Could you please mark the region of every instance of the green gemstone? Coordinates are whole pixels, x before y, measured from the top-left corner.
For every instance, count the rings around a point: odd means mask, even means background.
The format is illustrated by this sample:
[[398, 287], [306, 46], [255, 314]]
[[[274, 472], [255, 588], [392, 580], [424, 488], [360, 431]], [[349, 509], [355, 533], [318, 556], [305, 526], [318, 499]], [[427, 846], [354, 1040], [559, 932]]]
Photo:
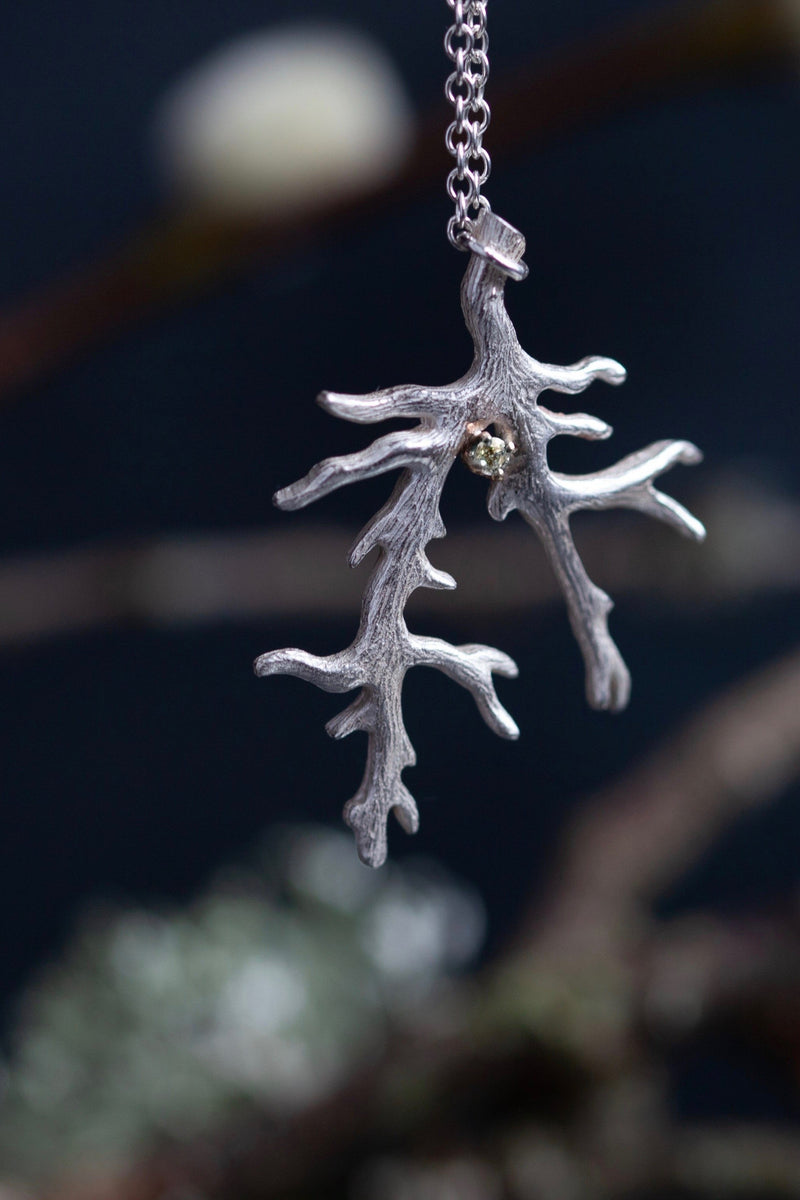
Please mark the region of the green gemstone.
[[468, 466], [476, 473], [486, 477], [496, 479], [501, 477], [511, 458], [511, 449], [502, 438], [483, 435], [475, 439], [465, 450], [464, 456]]

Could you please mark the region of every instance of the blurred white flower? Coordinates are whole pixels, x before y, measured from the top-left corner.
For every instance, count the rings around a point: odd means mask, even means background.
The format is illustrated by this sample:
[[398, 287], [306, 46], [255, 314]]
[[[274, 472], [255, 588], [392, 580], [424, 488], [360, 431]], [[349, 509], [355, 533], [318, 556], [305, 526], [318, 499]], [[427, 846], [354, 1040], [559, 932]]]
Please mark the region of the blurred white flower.
[[441, 873], [408, 870], [389, 878], [363, 917], [362, 944], [393, 998], [401, 1002], [431, 988], [435, 980], [450, 971], [460, 969], [477, 954], [485, 935], [485, 910], [477, 894], [451, 882]]
[[345, 835], [330, 834], [322, 838], [316, 829], [305, 833], [293, 832], [287, 844], [288, 874], [293, 886], [299, 893], [346, 913], [357, 913], [381, 885], [375, 872], [361, 863], [353, 853], [351, 839]]
[[291, 1021], [298, 1010], [304, 1007], [307, 1001], [307, 987], [300, 971], [292, 965], [270, 960], [264, 955], [248, 958], [224, 985], [220, 999], [220, 1007], [224, 1015], [225, 1023], [241, 1029], [246, 1033], [261, 1034], [274, 1034]]
[[400, 167], [412, 140], [412, 115], [404, 88], [391, 62], [377, 45], [363, 36], [334, 27], [298, 26], [251, 34], [223, 47], [175, 84], [159, 106], [155, 124], [156, 148], [166, 183], [181, 199], [225, 212], [268, 216], [316, 207], [346, 195], [356, 194], [381, 184]]
[[0, 1170], [43, 1179], [89, 1160], [107, 1167], [129, 1164], [158, 1135], [181, 1139], [199, 1136], [234, 1106], [283, 1115], [319, 1099], [380, 1050], [389, 1023], [430, 1011], [438, 988], [480, 948], [485, 919], [479, 898], [439, 868], [392, 864], [379, 874], [360, 865], [344, 832], [305, 828], [285, 831], [274, 842], [264, 875], [229, 869], [191, 904], [162, 911], [102, 909], [86, 919], [59, 961], [50, 965], [22, 999], [9, 1062], [0, 1064]]

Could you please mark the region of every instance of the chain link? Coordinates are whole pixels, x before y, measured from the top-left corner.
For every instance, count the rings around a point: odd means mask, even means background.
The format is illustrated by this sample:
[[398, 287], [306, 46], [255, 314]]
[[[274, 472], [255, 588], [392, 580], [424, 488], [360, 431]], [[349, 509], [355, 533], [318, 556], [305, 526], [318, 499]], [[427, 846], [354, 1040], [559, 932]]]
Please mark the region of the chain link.
[[481, 189], [488, 179], [492, 162], [482, 144], [490, 119], [490, 109], [483, 96], [489, 73], [487, 21], [487, 0], [447, 0], [448, 6], [453, 10], [454, 20], [445, 37], [445, 50], [455, 68], [445, 84], [445, 95], [455, 110], [455, 117], [447, 130], [445, 141], [448, 151], [455, 159], [455, 166], [448, 175], [447, 191], [456, 208], [448, 223], [448, 238], [457, 249], [467, 249], [465, 238], [471, 233], [473, 221], [481, 209], [489, 209], [489, 203], [481, 194]]

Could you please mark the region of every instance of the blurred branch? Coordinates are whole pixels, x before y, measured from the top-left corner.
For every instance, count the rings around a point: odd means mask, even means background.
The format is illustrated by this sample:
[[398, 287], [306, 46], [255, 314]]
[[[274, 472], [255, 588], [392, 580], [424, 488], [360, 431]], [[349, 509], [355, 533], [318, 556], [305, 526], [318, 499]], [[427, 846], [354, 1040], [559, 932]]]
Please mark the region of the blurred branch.
[[739, 1196], [794, 1196], [800, 1180], [800, 1143], [793, 1129], [765, 1129], [745, 1124], [735, 1124], [722, 1129], [712, 1127], [688, 1129], [675, 1139], [672, 1156], [673, 1183], [694, 1195], [714, 1195], [717, 1200], [725, 1200]]
[[[98, 627], [262, 618], [335, 619], [358, 611], [361, 575], [343, 569], [351, 536], [343, 528], [318, 526], [292, 530], [111, 543], [0, 563], [0, 647]], [[614, 592], [655, 595], [673, 604], [710, 605], [771, 593], [800, 590], [800, 505], [758, 489], [750, 480], [727, 478], [693, 500], [712, 535], [700, 561], [633, 518], [603, 519], [578, 530], [578, 543], [589, 570]], [[522, 525], [510, 524], [499, 528], [452, 532], [433, 552], [437, 565], [454, 575], [460, 585], [455, 593], [418, 592], [411, 603], [413, 613], [429, 613], [448, 619], [522, 612], [557, 598], [553, 575], [539, 547], [530, 544]], [[493, 562], [489, 577], [482, 564]]]
[[673, 1041], [695, 1037], [722, 1019], [728, 1027], [737, 1026], [739, 1033], [764, 1045], [774, 1046], [779, 1060], [797, 1080], [800, 1076], [800, 1031], [795, 1018], [800, 997], [800, 921], [794, 904], [787, 913], [785, 904], [778, 912], [727, 919], [716, 914], [690, 913], [658, 926], [643, 951], [638, 972], [641, 990], [640, 1013], [646, 1028], [662, 1040]]
[[[270, 222], [244, 221], [196, 212], [180, 212], [160, 218], [121, 248], [62, 281], [47, 285], [0, 317], [0, 398], [7, 399], [88, 347], [124, 327], [252, 265], [254, 260], [270, 262], [295, 252], [299, 246], [348, 229], [440, 184], [448, 168], [443, 144], [444, 102], [421, 122], [416, 148], [400, 175], [389, 185], [369, 195]], [[535, 62], [516, 79], [493, 89], [492, 154], [498, 156], [525, 153], [548, 140], [636, 103], [707, 78], [774, 66], [797, 58], [797, 22], [789, 0], [696, 0], [635, 22], [606, 37], [564, 52], [548, 63]]]
[[657, 749], [641, 766], [588, 801], [577, 815], [554, 873], [554, 890], [544, 910], [533, 915], [528, 930], [529, 945], [538, 953], [562, 958], [619, 955], [644, 934], [649, 904], [687, 869], [724, 829], [744, 812], [777, 798], [800, 774], [800, 653], [799, 649], [728, 691], [690, 719], [679, 733]]
[[795, 1132], [789, 1129], [779, 1130], [737, 1123], [722, 1128], [706, 1127], [690, 1128], [680, 1133], [674, 1140], [671, 1156], [671, 1174], [673, 1184], [693, 1196], [712, 1196], [717, 1200], [751, 1197], [767, 1198], [796, 1196], [800, 1185], [800, 1143]]

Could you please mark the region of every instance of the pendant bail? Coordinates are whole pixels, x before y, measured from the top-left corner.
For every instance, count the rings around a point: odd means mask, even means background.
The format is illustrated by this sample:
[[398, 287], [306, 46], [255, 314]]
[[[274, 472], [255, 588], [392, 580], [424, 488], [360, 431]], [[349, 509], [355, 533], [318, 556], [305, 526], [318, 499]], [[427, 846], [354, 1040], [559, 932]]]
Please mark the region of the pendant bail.
[[472, 229], [463, 235], [462, 244], [473, 254], [489, 262], [503, 273], [516, 281], [524, 281], [529, 273], [529, 267], [522, 261], [526, 245], [524, 236], [509, 223], [499, 217], [488, 208], [481, 212]]

